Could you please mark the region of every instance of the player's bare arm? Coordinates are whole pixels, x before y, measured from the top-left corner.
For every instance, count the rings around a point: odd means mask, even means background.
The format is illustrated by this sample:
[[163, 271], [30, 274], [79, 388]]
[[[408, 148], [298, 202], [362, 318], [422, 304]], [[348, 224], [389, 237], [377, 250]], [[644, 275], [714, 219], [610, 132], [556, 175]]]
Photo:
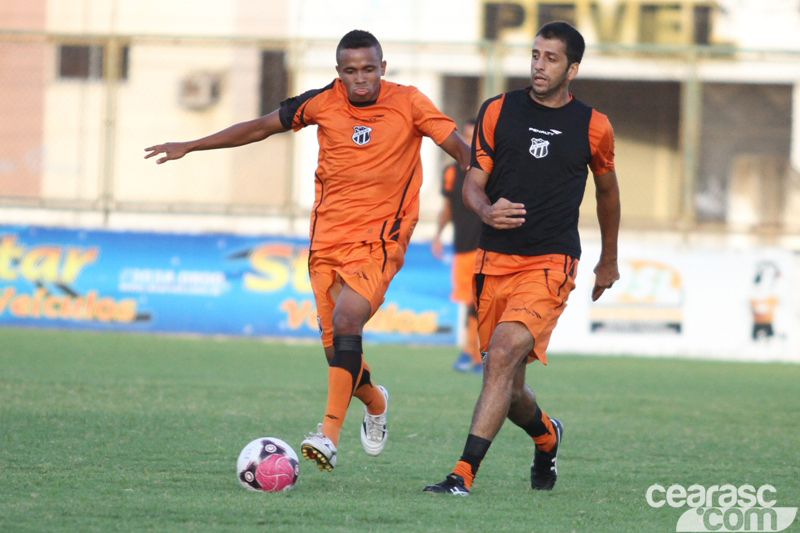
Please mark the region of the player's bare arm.
[[179, 159], [191, 151], [207, 150], [240, 146], [263, 140], [272, 135], [286, 130], [281, 123], [277, 109], [267, 115], [248, 121], [239, 123], [213, 134], [196, 140], [183, 142], [171, 142], [152, 146], [145, 149], [147, 153], [145, 159], [164, 154], [156, 163], [161, 164], [167, 161]]
[[484, 223], [498, 229], [510, 229], [520, 227], [525, 221], [524, 216], [526, 212], [524, 204], [512, 202], [502, 197], [492, 205], [484, 190], [490, 174], [478, 168], [472, 167], [467, 173], [462, 192], [464, 203], [478, 215]]
[[619, 188], [616, 173], [612, 170], [600, 176], [595, 176], [597, 213], [601, 234], [601, 252], [599, 261], [594, 270], [595, 276], [595, 283], [592, 293], [592, 300], [595, 301], [620, 278], [617, 260], [617, 247], [621, 210]]
[[471, 157], [471, 148], [461, 137], [455, 129], [439, 146], [448, 154], [455, 159], [462, 171], [466, 172], [469, 168]]

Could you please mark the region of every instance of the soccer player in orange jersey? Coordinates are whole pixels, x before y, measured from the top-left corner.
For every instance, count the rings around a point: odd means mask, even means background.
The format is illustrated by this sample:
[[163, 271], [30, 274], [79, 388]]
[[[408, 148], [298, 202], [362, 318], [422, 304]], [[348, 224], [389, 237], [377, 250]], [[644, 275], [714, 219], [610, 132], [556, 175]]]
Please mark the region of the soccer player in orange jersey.
[[552, 490], [557, 479], [556, 460], [563, 433], [563, 423], [543, 413], [531, 388], [525, 384], [527, 364], [537, 359], [546, 364], [546, 350], [552, 332], [573, 288], [581, 251], [578, 218], [589, 169], [596, 185], [597, 211], [601, 234], [601, 256], [594, 270], [596, 277], [591, 299], [596, 300], [618, 279], [617, 246], [620, 215], [619, 189], [614, 164], [614, 134], [607, 117], [576, 99], [569, 92], [569, 82], [576, 77], [585, 47], [582, 35], [569, 24], [557, 22], [544, 25], [533, 42], [530, 86], [523, 90], [509, 92], [487, 100], [480, 110], [474, 139], [472, 164], [463, 189], [464, 202], [480, 216], [483, 222], [475, 270], [474, 290], [478, 315], [481, 346], [485, 352], [483, 382], [462, 456], [444, 482], [424, 487], [423, 491], [467, 496], [479, 467], [506, 418], [524, 430], [534, 442], [534, 454], [530, 477], [533, 490]]
[[324, 350], [328, 363], [328, 397], [323, 422], [300, 444], [303, 456], [316, 462], [320, 470], [331, 470], [336, 466], [338, 441], [346, 412], [353, 395], [366, 405], [361, 431], [362, 446], [369, 455], [379, 455], [387, 439], [386, 418], [389, 397], [384, 387], [374, 385], [362, 351], [362, 328], [382, 303], [390, 281], [403, 265], [404, 255], [417, 220], [422, 173], [420, 150], [423, 135], [429, 137], [465, 169], [469, 166], [470, 147], [459, 137], [455, 123], [441, 112], [418, 89], [382, 80], [386, 65], [379, 42], [371, 33], [355, 29], [344, 36], [336, 47], [337, 78], [324, 88], [312, 90], [281, 102], [280, 108], [258, 119], [240, 123], [196, 141], [166, 143], [146, 148], [146, 158], [164, 154], [156, 163], [177, 159], [192, 151], [232, 147], [259, 141], [278, 133], [316, 125], [319, 145], [318, 166], [315, 175], [316, 195], [311, 217], [309, 269]]

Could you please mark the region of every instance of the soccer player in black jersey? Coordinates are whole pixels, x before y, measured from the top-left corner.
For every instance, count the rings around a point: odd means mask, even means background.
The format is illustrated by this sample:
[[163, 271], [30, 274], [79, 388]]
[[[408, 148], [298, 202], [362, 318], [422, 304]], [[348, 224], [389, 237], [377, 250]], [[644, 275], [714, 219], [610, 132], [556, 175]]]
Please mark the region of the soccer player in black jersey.
[[557, 478], [556, 461], [563, 432], [563, 423], [543, 413], [531, 388], [525, 382], [527, 364], [537, 359], [546, 364], [546, 349], [552, 332], [574, 286], [581, 249], [577, 224], [589, 169], [596, 185], [597, 213], [601, 234], [601, 254], [594, 271], [596, 277], [591, 299], [596, 300], [618, 279], [617, 248], [620, 213], [619, 190], [614, 165], [614, 134], [607, 117], [574, 98], [569, 91], [569, 82], [576, 77], [585, 47], [582, 35], [568, 23], [556, 22], [542, 26], [533, 43], [530, 87], [505, 93], [485, 101], [480, 111], [472, 148], [472, 163], [463, 188], [464, 203], [477, 213], [483, 222], [475, 269], [474, 290], [478, 313], [481, 347], [485, 354], [482, 390], [476, 404], [464, 451], [452, 472], [443, 482], [425, 487], [423, 491], [467, 495], [483, 458], [507, 417], [531, 437], [535, 447], [531, 471], [531, 487], [536, 490], [552, 490]]
[[[466, 319], [463, 325], [464, 340], [459, 354], [452, 366], [457, 372], [469, 372], [480, 374], [483, 367], [478, 339], [477, 322], [477, 315], [474, 305], [472, 290], [473, 271], [482, 222], [478, 216], [463, 203], [462, 190], [466, 174], [457, 164], [451, 164], [444, 170], [441, 191], [445, 201], [437, 219], [436, 233], [431, 245], [431, 252], [438, 260], [443, 257], [443, 245], [439, 237], [448, 223], [453, 222], [453, 248], [455, 253], [451, 269], [452, 287], [451, 300], [466, 308]], [[472, 142], [476, 119], [467, 119], [462, 125], [460, 135], [467, 144]]]

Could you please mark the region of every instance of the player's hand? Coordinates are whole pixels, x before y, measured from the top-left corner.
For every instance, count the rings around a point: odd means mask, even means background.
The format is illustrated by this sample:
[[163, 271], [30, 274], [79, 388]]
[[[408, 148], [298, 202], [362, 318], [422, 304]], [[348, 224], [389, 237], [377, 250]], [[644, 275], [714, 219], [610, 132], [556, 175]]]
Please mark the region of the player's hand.
[[606, 289], [610, 289], [613, 285], [620, 277], [616, 260], [610, 261], [605, 261], [601, 260], [596, 266], [594, 270], [595, 276], [595, 283], [592, 292], [592, 301], [597, 301]]
[[188, 143], [174, 142], [170, 142], [149, 147], [144, 149], [147, 153], [144, 158], [147, 159], [161, 154], [165, 155], [156, 161], [157, 164], [161, 164], [167, 161], [172, 160], [180, 159], [189, 152], [189, 148]]
[[511, 229], [519, 227], [525, 222], [524, 216], [526, 212], [524, 204], [518, 203], [513, 203], [504, 198], [499, 198], [494, 204], [483, 210], [481, 217], [484, 223], [497, 229]]
[[431, 252], [434, 258], [441, 260], [443, 255], [444, 248], [438, 236], [432, 241], [431, 248]]

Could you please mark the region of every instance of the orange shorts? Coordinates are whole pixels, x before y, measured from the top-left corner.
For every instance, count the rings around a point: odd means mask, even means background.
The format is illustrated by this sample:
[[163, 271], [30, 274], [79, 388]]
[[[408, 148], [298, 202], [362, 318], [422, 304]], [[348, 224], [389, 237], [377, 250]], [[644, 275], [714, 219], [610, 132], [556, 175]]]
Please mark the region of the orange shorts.
[[477, 250], [474, 251], [458, 253], [454, 256], [451, 273], [452, 279], [452, 287], [451, 300], [455, 302], [466, 304], [473, 304], [473, 279]]
[[[573, 261], [575, 267], [570, 273], [564, 272], [564, 256], [542, 256], [541, 263], [536, 264], [537, 268], [503, 275], [476, 274], [474, 285], [476, 292], [479, 336], [483, 353], [488, 350], [489, 341], [497, 325], [502, 322], [519, 322], [527, 327], [534, 339], [534, 348], [528, 355], [528, 364], [537, 358], [546, 365], [546, 352], [552, 332], [565, 308], [568, 297], [575, 286], [574, 276], [577, 275], [577, 260]], [[552, 260], [561, 257], [560, 261]]]
[[314, 295], [323, 347], [333, 346], [332, 317], [336, 299], [343, 285], [346, 284], [370, 303], [372, 316], [383, 302], [385, 294], [393, 277], [403, 266], [407, 243], [388, 240], [365, 243], [345, 243], [310, 252], [309, 269], [311, 285]]

